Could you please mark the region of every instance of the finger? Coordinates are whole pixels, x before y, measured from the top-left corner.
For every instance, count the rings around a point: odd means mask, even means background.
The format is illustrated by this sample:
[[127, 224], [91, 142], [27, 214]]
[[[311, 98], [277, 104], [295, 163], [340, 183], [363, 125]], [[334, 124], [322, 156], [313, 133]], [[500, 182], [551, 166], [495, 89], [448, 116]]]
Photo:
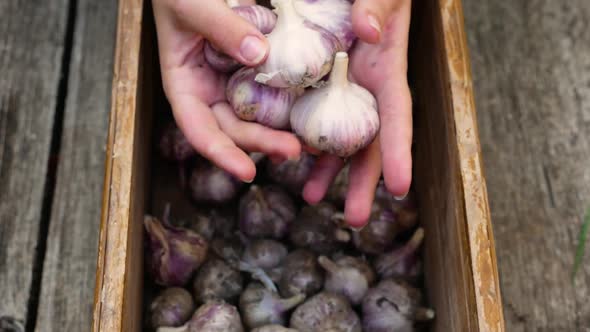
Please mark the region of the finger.
[[396, 79], [386, 83], [378, 96], [379, 110], [381, 122], [380, 138], [384, 180], [387, 188], [390, 193], [399, 198], [405, 197], [410, 187], [412, 175], [412, 158], [411, 154], [412, 134], [412, 103], [409, 89], [405, 77], [397, 77]]
[[345, 206], [345, 219], [348, 224], [355, 228], [363, 227], [368, 221], [370, 216], [376, 188], [381, 174], [381, 161], [379, 140], [375, 140], [370, 146], [356, 154], [351, 161], [349, 173], [349, 183]]
[[375, 44], [380, 42], [382, 32], [386, 23], [393, 12], [397, 11], [404, 6], [411, 6], [411, 0], [356, 0], [353, 5], [351, 17], [353, 29], [356, 35], [362, 40], [368, 43]]
[[344, 161], [339, 157], [332, 155], [323, 155], [317, 159], [305, 185], [302, 192], [302, 196], [307, 203], [311, 204], [315, 204], [321, 201], [325, 195], [329, 187], [344, 165]]
[[174, 14], [190, 29], [201, 34], [218, 48], [226, 54], [232, 57], [246, 66], [254, 66], [259, 64], [264, 61], [268, 54], [269, 48], [268, 42], [261, 32], [252, 24], [235, 12], [220, 0], [200, 0], [196, 1], [180, 0], [171, 1], [176, 5], [173, 9]]
[[222, 131], [228, 135], [237, 145], [246, 150], [252, 152], [261, 152], [269, 155], [278, 156], [287, 159], [296, 159], [300, 157], [301, 150], [301, 146], [298, 139], [292, 133], [285, 131], [272, 129], [254, 122], [249, 122], [243, 121], [236, 117], [230, 106], [226, 103], [218, 103], [212, 106], [213, 113]]
[[252, 182], [256, 174], [256, 166], [246, 153], [236, 146], [234, 142], [226, 135], [221, 131], [209, 107], [200, 101], [197, 96], [190, 94], [172, 94], [169, 99], [171, 104], [175, 120], [181, 130], [193, 147], [204, 157], [209, 160], [214, 164], [235, 176], [245, 182]]

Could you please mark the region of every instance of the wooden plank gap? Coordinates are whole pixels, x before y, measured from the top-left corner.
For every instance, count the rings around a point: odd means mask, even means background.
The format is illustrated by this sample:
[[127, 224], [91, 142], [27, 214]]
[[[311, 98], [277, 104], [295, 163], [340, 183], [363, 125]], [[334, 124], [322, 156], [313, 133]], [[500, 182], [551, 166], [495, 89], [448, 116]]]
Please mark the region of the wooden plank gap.
[[32, 281], [27, 304], [26, 327], [25, 332], [34, 332], [36, 323], [39, 304], [44, 261], [47, 245], [47, 238], [51, 216], [53, 198], [55, 190], [56, 176], [60, 158], [60, 151], [64, 117], [64, 113], [68, 88], [68, 82], [76, 19], [76, 14], [77, 0], [70, 0], [68, 4], [68, 12], [64, 45], [64, 51], [62, 55], [61, 66], [61, 73], [58, 86], [55, 112], [54, 117], [54, 125], [51, 138], [46, 180], [44, 187], [44, 194], [42, 202], [41, 217], [33, 265]]

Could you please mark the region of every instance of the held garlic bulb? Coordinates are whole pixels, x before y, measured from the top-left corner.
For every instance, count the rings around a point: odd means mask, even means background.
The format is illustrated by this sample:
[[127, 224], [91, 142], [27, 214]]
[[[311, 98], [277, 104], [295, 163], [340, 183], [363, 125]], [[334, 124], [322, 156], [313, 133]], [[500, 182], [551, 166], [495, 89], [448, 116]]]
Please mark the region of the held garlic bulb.
[[[229, 3], [228, 5], [240, 16], [254, 25], [261, 33], [266, 34], [272, 31], [276, 23], [276, 15], [269, 9], [259, 5], [241, 6], [237, 3]], [[212, 44], [206, 41], [203, 49], [205, 58], [209, 65], [215, 70], [222, 73], [230, 73], [242, 66], [238, 61], [214, 48]]]
[[357, 38], [353, 31], [351, 16], [352, 4], [350, 0], [297, 0], [294, 2], [296, 11], [311, 22], [320, 26], [336, 36], [341, 45], [341, 51], [348, 51]]
[[348, 69], [348, 55], [344, 52], [338, 52], [335, 57], [334, 65], [327, 84], [319, 88], [307, 90], [296, 102], [291, 110], [290, 121], [292, 129], [301, 140], [310, 147], [345, 158], [353, 155], [373, 142], [380, 128], [380, 123], [376, 99], [369, 91], [357, 84], [350, 82], [347, 77]]
[[268, 127], [276, 129], [287, 129], [290, 125], [290, 111], [296, 99], [303, 94], [304, 88], [277, 88], [262, 84], [255, 81], [256, 72], [254, 68], [243, 67], [234, 73], [227, 82], [226, 89], [226, 96], [233, 110], [240, 119], [247, 121], [254, 121]]
[[309, 87], [316, 83], [331, 70], [334, 54], [342, 48], [336, 36], [320, 26], [311, 22], [297, 12], [294, 4], [295, 0], [272, 0], [271, 3], [277, 14], [277, 21], [275, 27], [267, 36], [270, 47], [269, 53], [265, 62], [255, 69], [259, 73], [255, 76], [256, 81], [276, 88], [299, 87]]
[[195, 305], [190, 293], [183, 288], [177, 287], [170, 287], [162, 291], [151, 303], [149, 309], [149, 315], [152, 328], [155, 329], [162, 326], [176, 327], [185, 324], [191, 316], [195, 308]]

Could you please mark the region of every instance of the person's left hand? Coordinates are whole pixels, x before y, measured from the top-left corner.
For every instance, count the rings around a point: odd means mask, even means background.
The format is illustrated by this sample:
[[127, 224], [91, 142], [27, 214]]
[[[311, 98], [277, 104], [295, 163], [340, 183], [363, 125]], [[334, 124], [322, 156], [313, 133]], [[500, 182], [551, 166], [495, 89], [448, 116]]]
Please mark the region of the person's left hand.
[[[411, 146], [412, 136], [412, 102], [407, 80], [407, 57], [408, 39], [411, 11], [411, 0], [356, 0], [353, 6], [353, 28], [359, 39], [350, 53], [350, 80], [368, 89], [377, 98], [380, 120], [380, 132], [373, 143], [353, 156], [350, 161], [349, 182], [345, 206], [345, 220], [351, 227], [360, 228], [368, 222], [376, 187], [382, 171], [386, 187], [391, 194], [400, 199], [409, 192], [412, 174]], [[318, 160], [303, 190], [303, 197], [309, 204], [315, 204], [323, 198], [334, 179], [345, 164], [342, 159], [332, 155], [322, 155]], [[372, 12], [379, 15], [371, 16], [376, 19], [370, 19]]]

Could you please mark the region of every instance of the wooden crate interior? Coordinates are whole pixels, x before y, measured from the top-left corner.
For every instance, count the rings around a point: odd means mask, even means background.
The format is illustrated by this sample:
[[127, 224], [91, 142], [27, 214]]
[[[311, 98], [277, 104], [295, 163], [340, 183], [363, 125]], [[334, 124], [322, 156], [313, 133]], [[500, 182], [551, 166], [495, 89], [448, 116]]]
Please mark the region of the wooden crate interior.
[[[426, 231], [424, 250], [427, 300], [438, 314], [432, 325], [432, 331], [478, 331], [477, 315], [466, 221], [452, 105], [449, 89], [449, 76], [446, 63], [439, 5], [436, 0], [421, 1], [413, 10], [410, 46], [409, 80], [414, 97], [414, 148], [413, 152], [414, 184], [420, 207], [420, 220]], [[186, 195], [178, 190], [178, 168], [162, 161], [153, 147], [155, 143], [154, 138], [162, 128], [162, 124], [171, 119], [160, 81], [152, 13], [147, 1], [144, 9], [139, 82], [133, 153], [132, 199], [126, 258], [125, 291], [122, 295], [122, 326], [124, 331], [136, 331], [141, 329], [143, 303], [154, 295], [142, 290], [151, 288], [143, 267], [143, 237], [142, 224], [143, 212], [161, 216], [166, 204], [170, 203], [172, 215], [183, 215], [196, 209]]]

